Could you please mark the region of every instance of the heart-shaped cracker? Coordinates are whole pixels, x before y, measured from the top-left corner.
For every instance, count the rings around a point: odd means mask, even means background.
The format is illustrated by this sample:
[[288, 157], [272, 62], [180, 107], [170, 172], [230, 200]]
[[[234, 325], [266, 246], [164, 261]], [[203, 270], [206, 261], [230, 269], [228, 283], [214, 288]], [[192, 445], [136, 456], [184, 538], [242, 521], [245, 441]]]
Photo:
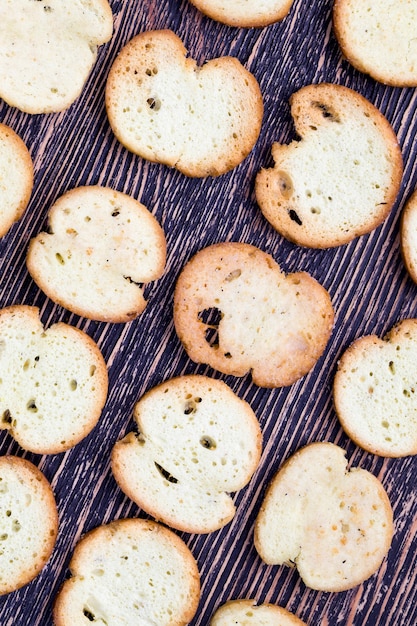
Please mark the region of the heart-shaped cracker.
[[14, 222], [20, 218], [26, 208], [30, 198], [33, 186], [33, 164], [29, 151], [25, 144], [13, 130], [4, 124], [0, 124], [0, 237], [5, 235]]
[[388, 497], [380, 481], [366, 470], [355, 468], [348, 470], [344, 450], [332, 443], [313, 443], [301, 449], [288, 459], [274, 477], [267, 491], [255, 524], [255, 546], [262, 559], [268, 564], [295, 566], [304, 582], [310, 588], [325, 591], [342, 591], [358, 585], [375, 573], [381, 564], [390, 547], [393, 534], [393, 515]]
[[227, 242], [210, 246], [200, 251], [189, 261], [178, 278], [174, 296], [174, 320], [177, 333], [191, 359], [208, 365], [226, 374], [242, 376], [251, 371], [254, 384], [266, 387], [288, 386], [306, 374], [314, 366], [326, 347], [332, 328], [334, 315], [329, 295], [325, 289], [307, 273], [302, 272], [285, 275], [270, 255], [251, 245]]
[[146, 207], [128, 195], [105, 187], [92, 186], [73, 189], [57, 200], [51, 209], [48, 218], [48, 232], [42, 232], [30, 242], [27, 257], [28, 270], [37, 284], [51, 299], [75, 313], [95, 320], [115, 322], [128, 322], [140, 314], [147, 304], [143, 296], [144, 283], [160, 278], [164, 270], [166, 254], [165, 236], [159, 224]]
[[184, 541], [169, 529], [155, 522], [139, 519], [123, 519], [95, 528], [84, 536], [75, 548], [70, 564], [71, 577], [65, 581], [56, 599], [54, 607], [54, 626], [69, 626], [95, 624], [99, 626], [123, 625], [142, 626], [186, 626], [196, 613], [200, 597], [200, 579], [196, 561]]
[[262, 213], [279, 233], [299, 245], [315, 248], [326, 248], [345, 244], [377, 227], [388, 215], [400, 190], [403, 168], [401, 150], [395, 133], [388, 121], [373, 104], [352, 89], [334, 84], [321, 83], [304, 87], [291, 96], [290, 103], [298, 139], [284, 145], [275, 143], [271, 149], [275, 167], [261, 170], [256, 177], [256, 196]]
[[261, 451], [261, 431], [256, 417], [248, 404], [237, 397], [227, 385], [221, 381], [201, 376], [182, 376], [160, 384], [143, 396], [135, 406], [134, 415], [139, 433], [130, 433], [115, 445], [112, 454], [112, 467], [115, 478], [123, 491], [149, 514], [175, 528], [189, 532], [205, 533], [213, 531], [227, 524], [235, 515], [235, 506], [229, 494], [243, 488], [249, 481], [259, 462]]
[[417, 454], [417, 319], [407, 319], [395, 326], [384, 339], [373, 336], [366, 336], [358, 339], [347, 349], [340, 359], [334, 381], [334, 401], [337, 414], [345, 431], [358, 445], [375, 454], [390, 457], [399, 457]]
[[113, 18], [110, 6], [106, 0], [86, 0], [70, 2], [51, 0], [2, 0], [0, 7], [0, 95], [8, 104], [28, 113], [46, 113], [60, 111], [69, 107], [79, 95], [96, 60], [98, 46], [110, 40], [113, 30]]
[[226, 57], [210, 60], [200, 68], [193, 59], [189, 58], [182, 42], [171, 30], [144, 32], [133, 38], [121, 51], [110, 69], [106, 89], [106, 103], [109, 121], [116, 136], [125, 147], [146, 159], [174, 167], [189, 176], [199, 177], [220, 175], [238, 165], [254, 147], [260, 131], [263, 113], [263, 103], [258, 83], [252, 74], [244, 68], [236, 58]]
[[60, 322], [45, 330], [39, 318], [39, 310], [34, 307], [17, 305], [0, 310], [0, 428], [6, 429], [24, 449], [41, 454], [57, 454], [73, 446], [88, 434], [98, 421], [107, 396], [108, 380], [106, 364], [95, 342], [85, 332]]

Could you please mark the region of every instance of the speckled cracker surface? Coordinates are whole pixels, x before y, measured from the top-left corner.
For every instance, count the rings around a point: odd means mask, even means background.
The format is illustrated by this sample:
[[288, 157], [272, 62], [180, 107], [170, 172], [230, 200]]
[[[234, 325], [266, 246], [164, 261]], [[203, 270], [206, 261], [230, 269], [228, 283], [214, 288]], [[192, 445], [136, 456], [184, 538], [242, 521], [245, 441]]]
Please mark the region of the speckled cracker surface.
[[297, 617], [282, 607], [267, 603], [263, 604], [259, 604], [252, 600], [232, 600], [219, 607], [213, 616], [210, 622], [210, 626], [231, 626], [232, 624], [238, 626], [305, 626], [305, 622], [302, 621]]
[[344, 429], [357, 444], [372, 453], [389, 457], [401, 457], [417, 453], [417, 319], [407, 319], [398, 323], [383, 339], [374, 335], [364, 336], [354, 341], [351, 345], [341, 356], [338, 364], [333, 386], [335, 408]]
[[16, 305], [0, 310], [0, 428], [8, 431], [24, 449], [40, 454], [55, 454], [65, 451], [83, 439], [95, 427], [107, 398], [108, 378], [106, 365], [97, 344], [83, 331], [61, 322], [52, 325], [46, 329], [41, 322], [38, 308], [24, 305]]
[[113, 18], [110, 6], [106, 0], [72, 0], [68, 2], [61, 0], [0, 0], [0, 96], [10, 105], [32, 114], [56, 112], [68, 108], [80, 94], [96, 60], [98, 46], [110, 40], [113, 30]]
[[259, 86], [254, 76], [235, 58], [230, 56], [212, 59], [200, 66], [189, 56], [180, 38], [171, 30], [141, 32], [120, 51], [110, 70], [106, 87], [106, 104], [109, 121], [116, 136], [125, 147], [146, 159], [171, 166], [192, 177], [218, 176], [237, 166], [250, 152], [258, 139], [263, 115], [263, 102]]
[[242, 377], [251, 371], [254, 384], [266, 387], [278, 387], [292, 384], [312, 369], [324, 350], [331, 333], [334, 315], [329, 293], [307, 273], [302, 272], [285, 275], [272, 257], [254, 246], [240, 243], [222, 243], [210, 246], [198, 252], [187, 264], [178, 277], [174, 297], [174, 320], [177, 333], [191, 359], [208, 365], [224, 373]]
[[28, 149], [23, 141], [11, 128], [4, 124], [0, 124], [0, 238], [6, 234], [14, 222], [20, 219], [26, 208], [31, 196], [33, 185], [33, 163]]
[[124, 519], [96, 528], [83, 537], [76, 547], [70, 565], [71, 577], [64, 584], [54, 604], [54, 625], [59, 626], [71, 626], [93, 622], [100, 624], [154, 624], [160, 626], [185, 626], [193, 617], [197, 609], [200, 595], [199, 573], [195, 559], [183, 540], [162, 525], [141, 519]]
[[286, 144], [274, 143], [272, 147], [273, 167], [260, 170], [256, 178], [256, 197], [262, 213], [277, 231], [291, 241], [299, 245], [314, 248], [328, 248], [348, 243], [357, 237], [373, 230], [385, 220], [394, 204], [400, 189], [403, 169], [401, 150], [395, 133], [388, 121], [373, 104], [356, 91], [337, 84], [319, 83], [301, 88], [290, 97], [291, 110], [298, 139]]
[[27, 268], [38, 286], [54, 301], [79, 315], [100, 321], [123, 322], [131, 321], [144, 310], [146, 303], [143, 293], [145, 284], [160, 277], [164, 271], [166, 255], [166, 244], [164, 232], [158, 222], [146, 207], [129, 195], [102, 186], [86, 186], [73, 189], [59, 198], [51, 208], [48, 217], [48, 232], [42, 232], [30, 241], [27, 256]]
[[229, 26], [250, 28], [259, 27], [264, 27], [285, 18], [292, 6], [293, 0], [190, 0], [196, 7], [208, 16]]
[[0, 457], [0, 535], [1, 539], [0, 562], [0, 596], [9, 593], [27, 584], [37, 576], [49, 560], [56, 541], [58, 530], [58, 516], [55, 498], [49, 483], [41, 471], [29, 461], [15, 456], [7, 455]]
[[344, 450], [332, 443], [320, 442], [307, 445], [299, 450], [287, 460], [271, 481], [260, 509], [255, 525], [255, 546], [262, 559], [269, 564], [284, 564], [296, 567], [304, 583], [312, 589], [335, 592], [349, 589], [363, 582], [378, 570], [390, 547], [394, 531], [392, 510], [387, 494], [380, 481], [368, 471], [358, 468], [348, 468]]
[[344, 55], [355, 68], [370, 75], [376, 80], [391, 86], [406, 87], [417, 86], [417, 44], [415, 27], [417, 20], [417, 0], [380, 0], [376, 2], [372, 0], [336, 0], [334, 4], [333, 13], [334, 30]]
[[121, 489], [144, 510], [158, 520], [172, 527], [186, 532], [207, 533], [217, 530], [231, 521], [237, 511], [231, 495], [248, 484], [259, 463], [262, 446], [262, 437], [258, 420], [247, 402], [243, 401], [222, 381], [203, 376], [185, 375], [167, 381], [148, 391], [135, 405], [134, 414], [136, 429], [115, 444], [112, 453], [112, 471]]

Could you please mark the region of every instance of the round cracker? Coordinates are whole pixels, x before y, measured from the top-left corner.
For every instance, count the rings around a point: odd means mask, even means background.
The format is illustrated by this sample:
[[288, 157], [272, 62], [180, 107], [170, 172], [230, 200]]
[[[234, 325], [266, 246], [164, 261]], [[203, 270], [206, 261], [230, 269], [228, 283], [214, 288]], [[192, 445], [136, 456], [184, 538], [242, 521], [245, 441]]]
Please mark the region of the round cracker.
[[166, 253], [166, 242], [164, 232], [154, 216], [145, 206], [129, 195], [101, 186], [82, 186], [69, 191], [59, 198], [51, 208], [48, 217], [48, 232], [42, 232], [30, 241], [26, 260], [29, 272], [40, 288], [56, 303], [81, 316], [100, 321], [119, 323], [131, 321], [144, 311], [146, 303], [143, 293], [146, 284], [161, 277], [165, 267]]
[[302, 272], [285, 275], [272, 256], [249, 244], [227, 242], [210, 246], [198, 252], [183, 269], [178, 278], [174, 295], [174, 322], [177, 333], [190, 358], [195, 362], [204, 363], [226, 374], [243, 376], [251, 372], [253, 383], [264, 387], [278, 387], [290, 385], [310, 371], [324, 351], [332, 330], [334, 313], [328, 292], [309, 274]]
[[111, 39], [113, 31], [113, 17], [111, 8], [107, 0], [86, 0], [74, 2], [50, 1], [2, 0], [0, 10], [0, 95], [9, 105], [31, 114], [51, 113], [67, 109], [79, 96], [96, 60], [98, 47]]
[[378, 81], [391, 86], [402, 87], [417, 87], [417, 50], [415, 32], [415, 25], [417, 21], [417, 0], [378, 0], [377, 4], [374, 0], [336, 0], [333, 9], [333, 17], [334, 31], [344, 56], [356, 69], [369, 75]]
[[40, 470], [27, 460], [12, 456], [1, 456], [0, 461], [0, 595], [7, 594], [29, 583], [40, 573], [50, 558], [56, 541], [58, 529], [58, 514], [54, 496], [50, 484]]
[[344, 450], [334, 444], [326, 442], [315, 442], [300, 449], [287, 460], [274, 476], [268, 488], [255, 523], [254, 543], [259, 554], [266, 563], [296, 567], [306, 586], [318, 590], [330, 592], [344, 591], [362, 583], [376, 572], [389, 551], [394, 531], [392, 508], [387, 494], [381, 482], [371, 473], [360, 468], [348, 468]]
[[359, 93], [341, 85], [322, 83], [304, 87], [292, 95], [290, 102], [296, 132], [299, 139], [284, 145], [276, 143], [272, 145], [273, 167], [261, 170], [257, 175], [255, 188], [257, 201], [264, 216], [280, 234], [298, 245], [313, 248], [328, 248], [342, 245], [373, 230], [387, 218], [399, 193], [403, 170], [402, 156], [397, 137], [390, 123], [376, 107]]
[[0, 428], [8, 430], [22, 448], [40, 454], [58, 454], [75, 445], [91, 432], [99, 419], [107, 397], [108, 379], [106, 363], [96, 343], [84, 331], [60, 322], [45, 329], [39, 317], [39, 311], [35, 306], [15, 305], [0, 310], [0, 367], [2, 374], [0, 381]]
[[192, 4], [209, 17], [232, 27], [249, 28], [258, 28], [267, 26], [284, 19], [288, 13], [293, 3], [293, 0], [230, 0], [226, 2], [223, 0], [191, 0]]
[[417, 283], [417, 189], [409, 198], [406, 203], [401, 218], [400, 233], [401, 249], [403, 258], [407, 271], [414, 282]]
[[339, 360], [333, 386], [335, 409], [344, 430], [356, 444], [374, 454], [389, 457], [401, 457], [417, 454], [417, 389], [415, 373], [417, 369], [417, 319], [407, 319], [399, 323], [382, 339], [373, 335], [363, 336], [352, 343]]
[[207, 534], [224, 526], [235, 516], [235, 506], [230, 493], [240, 490], [249, 482], [259, 463], [262, 445], [262, 437], [258, 420], [248, 403], [242, 400], [222, 381], [197, 375], [175, 377], [149, 390], [135, 405], [134, 414], [138, 432], [132, 432], [115, 444], [112, 453], [112, 471], [121, 489], [145, 511], [166, 524], [182, 531]]
[[253, 600], [233, 600], [227, 602], [216, 610], [210, 622], [210, 626], [229, 626], [232, 624], [238, 626], [305, 626], [305, 622], [301, 621], [298, 617], [281, 607], [270, 603], [258, 604]]
[[150, 161], [168, 165], [191, 177], [219, 176], [240, 164], [253, 148], [259, 136], [263, 113], [263, 103], [259, 86], [254, 76], [234, 57], [224, 57], [210, 60], [200, 67], [189, 57], [183, 43], [176, 34], [168, 30], [142, 32], [128, 42], [120, 52], [110, 70], [106, 87], [106, 104], [109, 121], [118, 140], [130, 151]]
[[59, 626], [73, 626], [77, 624], [93, 622], [113, 624], [118, 623], [130, 624], [141, 623], [157, 624], [161, 626], [185, 626], [193, 617], [197, 609], [200, 595], [199, 573], [195, 559], [186, 544], [170, 530], [155, 522], [138, 519], [124, 519], [96, 528], [85, 535], [75, 548], [70, 564], [71, 578], [65, 581], [54, 603], [54, 625]]

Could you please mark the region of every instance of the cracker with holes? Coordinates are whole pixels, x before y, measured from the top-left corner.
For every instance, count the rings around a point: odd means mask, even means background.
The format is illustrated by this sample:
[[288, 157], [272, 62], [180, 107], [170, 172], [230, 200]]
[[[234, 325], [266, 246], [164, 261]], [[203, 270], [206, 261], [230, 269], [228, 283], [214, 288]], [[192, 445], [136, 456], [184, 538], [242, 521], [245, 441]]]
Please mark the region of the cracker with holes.
[[359, 338], [344, 352], [339, 361], [334, 381], [334, 403], [337, 414], [345, 431], [358, 445], [374, 454], [390, 457], [400, 457], [417, 454], [417, 319], [406, 319], [395, 326], [383, 339], [372, 335]]
[[58, 199], [49, 211], [48, 232], [43, 232], [30, 241], [27, 257], [27, 267], [35, 282], [52, 300], [78, 315], [100, 321], [113, 322], [130, 322], [144, 310], [146, 303], [143, 293], [145, 284], [159, 278], [164, 271], [166, 255], [166, 244], [164, 232], [152, 214], [145, 206], [126, 194], [104, 187], [93, 186], [75, 188]]
[[23, 449], [40, 454], [57, 454], [73, 446], [86, 436], [97, 423], [106, 400], [108, 384], [107, 368], [97, 344], [84, 332], [61, 322], [55, 324], [45, 329], [39, 318], [39, 310], [35, 307], [18, 305], [0, 310], [0, 428], [8, 430]]
[[307, 445], [290, 457], [278, 471], [269, 485], [255, 524], [255, 546], [263, 561], [269, 564], [295, 567], [306, 586], [313, 589], [329, 592], [339, 592], [355, 587], [371, 577], [378, 569], [389, 551], [393, 535], [393, 514], [388, 496], [381, 482], [372, 473], [360, 468], [348, 468], [344, 450], [331, 443], [321, 442]]
[[231, 626], [232, 624], [238, 626], [305, 626], [305, 622], [301, 621], [298, 617], [281, 607], [269, 603], [259, 604], [252, 600], [232, 600], [219, 607], [214, 614], [210, 622], [210, 626]]
[[416, 38], [417, 0], [377, 0], [336, 0], [333, 9], [333, 19], [334, 31], [344, 56], [358, 70], [368, 74], [376, 80], [390, 86], [405, 87], [417, 87], [417, 43]]
[[410, 276], [415, 283], [417, 283], [417, 190], [408, 198], [401, 216], [400, 236], [402, 257], [407, 270]]
[[357, 237], [373, 230], [384, 221], [389, 214], [399, 192], [403, 170], [402, 157], [397, 138], [389, 122], [376, 107], [357, 92], [339, 85], [323, 83], [304, 87], [292, 95], [290, 103], [296, 131], [299, 138], [285, 145], [276, 143], [272, 145], [273, 167], [261, 170], [256, 177], [256, 197], [262, 213], [275, 229], [286, 238], [299, 245], [314, 248], [327, 248], [345, 244]]
[[209, 17], [230, 26], [236, 27], [247, 28], [264, 27], [284, 19], [292, 6], [293, 0], [190, 0], [195, 6]]
[[185, 542], [170, 530], [155, 522], [138, 519], [124, 519], [96, 528], [83, 537], [76, 547], [69, 566], [72, 576], [65, 581], [56, 599], [53, 613], [55, 626], [71, 626], [85, 624], [120, 625], [124, 624], [170, 626], [184, 626], [191, 621], [196, 612], [200, 596], [200, 581], [196, 562]]
[[204, 363], [221, 372], [235, 376], [243, 376], [250, 372], [254, 383], [263, 387], [280, 387], [290, 385], [310, 371], [324, 351], [332, 330], [334, 313], [328, 292], [313, 278], [304, 271], [285, 275], [270, 255], [249, 244], [227, 242], [210, 246], [198, 252], [186, 265], [178, 278], [174, 295], [174, 320], [177, 333], [189, 357], [195, 362]]
[[79, 96], [96, 60], [98, 47], [111, 39], [113, 28], [113, 18], [110, 6], [106, 0], [77, 0], [67, 3], [60, 0], [0, 0], [0, 96], [10, 105], [32, 114], [57, 112], [68, 108]]
[[263, 115], [263, 102], [259, 86], [255, 78], [236, 58], [228, 57], [213, 59], [200, 66], [189, 56], [181, 40], [171, 30], [144, 32], [133, 38], [121, 51], [110, 69], [106, 89], [106, 104], [109, 121], [116, 137], [130, 151], [150, 161], [168, 165], [191, 177], [219, 176], [240, 164], [250, 152], [258, 139]]
[[0, 456], [0, 595], [7, 594], [20, 588], [32, 581], [41, 571], [49, 560], [55, 545], [58, 531], [58, 516], [56, 504], [51, 486], [41, 471], [29, 461], [13, 456]]
[[33, 163], [27, 147], [20, 137], [8, 126], [0, 123], [0, 237], [4, 236], [15, 222], [21, 218], [29, 202], [33, 186]]
[[115, 444], [112, 454], [112, 469], [116, 480], [123, 491], [150, 515], [174, 528], [191, 533], [207, 533], [223, 527], [235, 516], [235, 506], [229, 493], [242, 489], [249, 481], [259, 463], [262, 442], [259, 424], [250, 406], [242, 400], [223, 382], [203, 376], [190, 375], [175, 378], [161, 384], [147, 392], [136, 404], [134, 414], [138, 433], [132, 432]]

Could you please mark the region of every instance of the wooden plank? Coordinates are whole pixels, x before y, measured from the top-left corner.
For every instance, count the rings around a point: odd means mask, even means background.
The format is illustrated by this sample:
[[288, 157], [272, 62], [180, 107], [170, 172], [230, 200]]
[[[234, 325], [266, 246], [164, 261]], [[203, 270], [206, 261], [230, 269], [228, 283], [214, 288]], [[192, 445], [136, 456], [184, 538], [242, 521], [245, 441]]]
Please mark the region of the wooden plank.
[[[399, 248], [399, 217], [405, 201], [416, 186], [417, 93], [414, 89], [389, 88], [356, 71], [342, 58], [331, 27], [331, 0], [295, 1], [285, 21], [267, 28], [246, 30], [226, 27], [203, 16], [185, 0], [112, 0], [116, 31], [111, 41], [100, 49], [97, 63], [79, 100], [67, 111], [53, 115], [29, 116], [0, 102], [0, 119], [18, 132], [29, 146], [35, 164], [35, 186], [27, 213], [0, 242], [0, 307], [18, 303], [39, 305], [44, 325], [62, 320], [83, 329], [98, 342], [109, 366], [110, 394], [99, 424], [83, 442], [64, 454], [48, 457], [25, 453], [4, 431], [0, 436], [0, 454], [13, 453], [33, 460], [53, 483], [60, 512], [60, 531], [53, 557], [38, 578], [22, 590], [0, 598], [0, 622], [2, 626], [50, 626], [53, 599], [68, 573], [67, 566], [77, 540], [89, 529], [118, 518], [145, 514], [122, 494], [110, 473], [109, 456], [113, 443], [134, 426], [131, 418], [134, 402], [154, 384], [183, 373], [201, 373], [224, 379], [239, 396], [248, 400], [259, 418], [265, 438], [261, 466], [248, 487], [235, 496], [238, 511], [232, 523], [218, 532], [202, 536], [182, 534], [197, 559], [201, 571], [202, 599], [192, 626], [206, 626], [215, 608], [228, 599], [250, 597], [283, 605], [310, 624], [391, 624], [411, 626], [417, 623], [416, 548], [416, 458], [382, 459], [357, 448], [343, 433], [333, 410], [331, 388], [337, 361], [344, 349], [356, 338], [364, 334], [384, 335], [399, 319], [417, 316], [417, 290], [404, 269]], [[301, 249], [280, 237], [261, 215], [254, 198], [254, 179], [260, 167], [271, 165], [270, 147], [274, 141], [287, 142], [295, 135], [287, 103], [291, 94], [305, 84], [330, 81], [356, 89], [382, 110], [398, 134], [404, 158], [404, 176], [401, 192], [390, 216], [378, 230], [338, 249], [322, 250]], [[329, 290], [336, 312], [336, 325], [326, 352], [310, 374], [289, 388], [272, 390], [255, 388], [249, 376], [239, 380], [191, 363], [179, 343], [172, 323], [172, 302], [175, 280], [187, 260], [204, 245], [227, 240], [249, 242], [272, 254], [286, 272], [307, 270]], [[115, 139], [108, 124], [104, 103], [104, 88], [109, 67], [122, 46], [139, 31], [169, 27], [181, 36], [192, 57], [200, 61], [228, 54], [236, 56], [258, 78], [264, 98], [265, 114], [259, 142], [246, 160], [233, 171], [216, 179], [193, 180], [163, 166], [148, 163], [125, 150]], [[263, 565], [253, 546], [253, 525], [267, 484], [282, 462], [303, 444], [320, 440], [332, 441], [345, 448], [351, 464], [369, 469], [383, 481], [393, 505], [397, 530], [388, 557], [376, 575], [359, 587], [336, 595], [307, 590], [293, 569]], [[168, 245], [167, 269], [163, 277], [147, 289], [149, 304], [141, 317], [128, 325], [103, 324], [79, 318], [51, 302], [37, 288], [26, 271], [25, 258], [28, 241], [44, 227], [50, 204], [69, 188], [84, 184], [102, 184], [131, 194], [149, 207], [165, 229]]]

